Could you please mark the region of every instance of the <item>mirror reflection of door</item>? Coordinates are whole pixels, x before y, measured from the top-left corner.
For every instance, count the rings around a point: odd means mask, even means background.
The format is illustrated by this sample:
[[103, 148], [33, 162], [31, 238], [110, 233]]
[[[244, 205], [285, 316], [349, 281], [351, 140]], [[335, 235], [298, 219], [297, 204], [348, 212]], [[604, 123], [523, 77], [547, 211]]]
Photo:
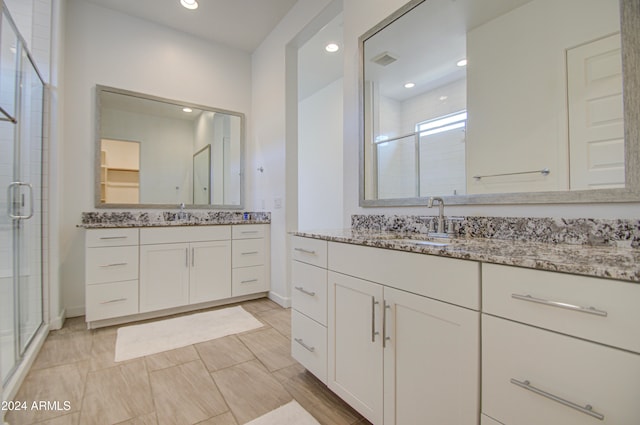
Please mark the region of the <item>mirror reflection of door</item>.
[[139, 204], [140, 195], [140, 142], [136, 141], [119, 140], [111, 139], [101, 139], [101, 199], [103, 203]]
[[210, 204], [211, 197], [210, 190], [211, 160], [211, 150], [209, 144], [193, 155], [193, 200], [194, 204], [199, 205]]

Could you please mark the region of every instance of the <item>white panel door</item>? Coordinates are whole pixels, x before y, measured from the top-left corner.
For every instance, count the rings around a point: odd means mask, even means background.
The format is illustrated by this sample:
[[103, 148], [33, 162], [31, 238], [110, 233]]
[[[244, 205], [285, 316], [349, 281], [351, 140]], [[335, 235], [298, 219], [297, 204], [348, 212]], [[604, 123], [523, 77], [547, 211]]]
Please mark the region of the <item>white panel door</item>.
[[190, 244], [190, 258], [189, 303], [193, 304], [232, 297], [231, 296], [231, 241], [225, 241], [202, 242]]
[[621, 49], [620, 33], [567, 50], [570, 158], [570, 189], [583, 189], [624, 187], [625, 180], [624, 159], [624, 137], [623, 114]]
[[382, 286], [377, 284], [336, 273], [329, 272], [328, 303], [328, 387], [337, 394], [375, 425], [381, 425], [383, 420], [383, 352], [381, 339], [382, 317]]
[[384, 425], [421, 425], [425, 424], [454, 425], [476, 425], [479, 417], [479, 329], [480, 313], [402, 291], [384, 287], [385, 306], [384, 335], [385, 339], [384, 362]]
[[189, 298], [189, 244], [185, 243], [169, 244], [145, 245], [140, 246], [140, 313], [164, 309], [188, 304]]

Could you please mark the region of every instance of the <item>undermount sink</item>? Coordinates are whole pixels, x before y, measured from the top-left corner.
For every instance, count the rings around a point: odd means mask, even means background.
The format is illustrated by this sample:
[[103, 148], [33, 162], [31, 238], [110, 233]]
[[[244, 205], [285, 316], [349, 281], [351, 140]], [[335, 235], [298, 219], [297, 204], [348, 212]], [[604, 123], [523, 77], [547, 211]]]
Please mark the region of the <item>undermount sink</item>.
[[391, 239], [388, 241], [393, 242], [406, 244], [423, 245], [440, 247], [447, 246], [457, 242], [453, 239], [445, 238], [431, 238], [426, 239], [413, 239], [409, 238]]

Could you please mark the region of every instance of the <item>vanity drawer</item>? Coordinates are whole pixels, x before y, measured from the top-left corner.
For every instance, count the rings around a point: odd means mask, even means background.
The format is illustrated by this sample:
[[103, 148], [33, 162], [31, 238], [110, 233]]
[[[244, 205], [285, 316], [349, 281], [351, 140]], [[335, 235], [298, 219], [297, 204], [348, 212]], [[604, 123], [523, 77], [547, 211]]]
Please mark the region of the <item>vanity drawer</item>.
[[130, 281], [90, 285], [86, 287], [86, 321], [88, 322], [122, 316], [130, 315], [138, 313], [138, 280], [132, 280]]
[[138, 245], [139, 235], [139, 230], [136, 228], [124, 228], [122, 229], [87, 229], [85, 237], [86, 247], [90, 248], [95, 247], [124, 246]]
[[253, 224], [249, 225], [236, 225], [232, 226], [232, 239], [249, 239], [264, 238], [265, 234], [265, 225], [259, 224]]
[[292, 238], [292, 258], [295, 260], [314, 265], [319, 267], [326, 268], [327, 266], [327, 242], [323, 240], [294, 236]]
[[122, 247], [114, 247], [92, 248], [86, 250], [86, 283], [90, 285], [95, 284], [131, 280], [138, 279], [138, 246], [124, 246]]
[[[482, 372], [482, 412], [506, 425], [530, 425], [551, 424], [574, 425], [607, 424], [614, 425], [637, 425], [640, 421], [640, 404], [637, 399], [640, 392], [640, 355], [498, 318], [483, 315]], [[557, 397], [580, 406], [592, 406], [590, 413], [604, 415], [601, 420], [550, 398]], [[529, 382], [529, 387], [523, 388], [517, 384], [525, 385]]]
[[219, 226], [186, 226], [147, 228], [140, 229], [140, 245], [154, 244], [173, 243], [198, 242], [220, 240], [227, 240], [231, 239], [231, 226], [225, 225]]
[[246, 239], [242, 240], [236, 240], [232, 241], [232, 268], [255, 266], [264, 264], [265, 252], [265, 244], [264, 239]]
[[292, 335], [291, 340], [293, 357], [325, 384], [327, 383], [327, 328], [307, 317], [295, 310], [292, 310]]
[[376, 248], [343, 243], [329, 242], [328, 249], [328, 269], [358, 278], [378, 283], [405, 291], [476, 310], [480, 310], [480, 266], [478, 262], [447, 258], [437, 256]]
[[302, 313], [325, 326], [327, 322], [327, 270], [309, 264], [293, 261], [292, 264], [292, 307]]
[[266, 283], [265, 272], [265, 266], [256, 266], [250, 267], [236, 268], [232, 270], [232, 297], [268, 291], [269, 289]]
[[[635, 283], [566, 274], [530, 269], [490, 264], [483, 264], [482, 269], [483, 312], [622, 348], [640, 353], [640, 285]], [[585, 309], [576, 309], [570, 306], [583, 307]]]

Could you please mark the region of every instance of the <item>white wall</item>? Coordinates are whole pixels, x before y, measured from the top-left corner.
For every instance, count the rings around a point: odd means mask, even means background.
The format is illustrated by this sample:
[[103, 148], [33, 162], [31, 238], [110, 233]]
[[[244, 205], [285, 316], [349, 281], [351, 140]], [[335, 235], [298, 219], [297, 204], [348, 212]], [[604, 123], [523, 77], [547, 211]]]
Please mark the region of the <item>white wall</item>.
[[300, 102], [298, 121], [299, 128], [298, 145], [298, 230], [329, 229], [342, 227], [342, 190], [343, 174], [342, 151], [342, 104], [343, 82], [340, 78]]
[[60, 271], [63, 284], [63, 296], [68, 315], [81, 315], [84, 309], [83, 231], [77, 228], [82, 212], [94, 210], [94, 153], [95, 85], [100, 84], [188, 102], [242, 112], [249, 115], [251, 102], [251, 58], [247, 53], [210, 43], [188, 35], [79, 0], [68, 0], [66, 14], [64, 78], [66, 82], [64, 105], [64, 141], [61, 154], [65, 165], [60, 173], [61, 199]]
[[[286, 48], [289, 44], [322, 9], [329, 4], [329, 0], [299, 0], [252, 55], [253, 72], [252, 87], [253, 92], [251, 133], [255, 136], [249, 138], [248, 151], [253, 153], [246, 171], [247, 208], [255, 210], [267, 209], [271, 211], [271, 256], [272, 260], [271, 277], [272, 298], [284, 304], [288, 303], [289, 293], [287, 278], [287, 231], [294, 229], [297, 222], [297, 208], [293, 204], [297, 204], [297, 183], [297, 174], [292, 168], [297, 164], [297, 151], [287, 149], [287, 133], [289, 137], [289, 143], [295, 143], [297, 132], [297, 81], [296, 76], [297, 58], [290, 57], [294, 48]], [[295, 186], [295, 190], [287, 190], [287, 184]], [[276, 208], [276, 200], [281, 203], [282, 208]], [[263, 167], [263, 172], [256, 171], [259, 167]], [[286, 195], [294, 199], [286, 199]]]
[[[344, 223], [349, 224], [351, 214], [411, 214], [432, 215], [437, 213], [424, 207], [359, 208], [359, 182], [358, 157], [359, 153], [358, 104], [358, 37], [396, 10], [408, 2], [404, 0], [349, 0], [344, 3], [344, 42], [345, 46], [344, 105]], [[607, 204], [497, 205], [448, 206], [445, 211], [448, 214], [463, 215], [479, 215], [538, 217], [557, 217], [576, 218], [580, 217], [597, 218], [638, 218], [640, 214], [640, 203], [607, 203]]]

